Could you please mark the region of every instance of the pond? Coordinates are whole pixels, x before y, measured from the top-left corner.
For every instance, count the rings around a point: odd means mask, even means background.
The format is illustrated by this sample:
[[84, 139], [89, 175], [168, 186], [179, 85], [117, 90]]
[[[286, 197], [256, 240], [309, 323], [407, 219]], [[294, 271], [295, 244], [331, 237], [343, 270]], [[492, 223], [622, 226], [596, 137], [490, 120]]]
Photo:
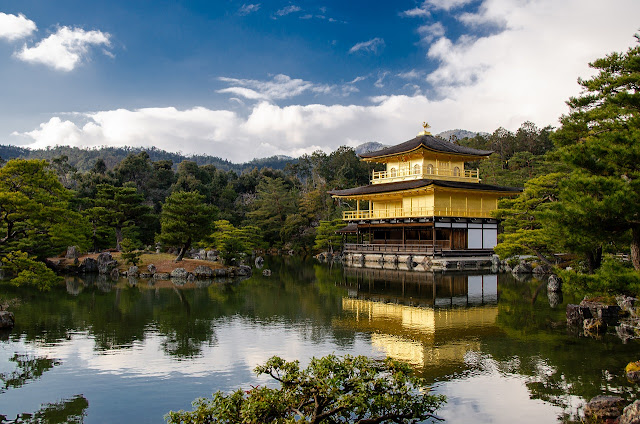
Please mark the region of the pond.
[[596, 340], [575, 334], [565, 324], [565, 305], [577, 299], [547, 297], [545, 286], [535, 279], [519, 281], [509, 274], [431, 274], [414, 272], [344, 268], [294, 258], [267, 258], [265, 266], [273, 271], [269, 278], [257, 273], [247, 280], [231, 282], [218, 281], [178, 286], [165, 282], [68, 278], [66, 284], [46, 293], [0, 285], [0, 303], [9, 302], [17, 320], [15, 329], [0, 334], [0, 422], [13, 422], [19, 414], [30, 414], [31, 422], [138, 423], [163, 423], [163, 415], [170, 410], [190, 409], [190, 402], [197, 397], [269, 382], [252, 374], [253, 368], [275, 354], [307, 364], [311, 357], [329, 354], [361, 354], [378, 358], [389, 356], [411, 363], [437, 393], [445, 394], [449, 401], [438, 413], [450, 423], [540, 423], [576, 419], [585, 400], [599, 394], [616, 393], [628, 399], [638, 397], [639, 388], [626, 381], [623, 368], [631, 360], [639, 360], [640, 344], [635, 340], [624, 344], [612, 334]]

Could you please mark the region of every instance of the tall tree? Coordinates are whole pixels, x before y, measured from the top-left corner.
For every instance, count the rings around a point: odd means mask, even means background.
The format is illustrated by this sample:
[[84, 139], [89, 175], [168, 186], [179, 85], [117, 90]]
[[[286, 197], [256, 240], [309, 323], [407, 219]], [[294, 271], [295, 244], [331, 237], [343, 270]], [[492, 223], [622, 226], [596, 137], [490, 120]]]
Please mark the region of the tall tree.
[[130, 186], [122, 187], [118, 187], [107, 184], [102, 184], [97, 187], [97, 192], [94, 207], [86, 211], [86, 215], [91, 219], [94, 224], [94, 236], [96, 233], [96, 227], [100, 225], [105, 225], [114, 229], [116, 240], [116, 249], [120, 251], [120, 245], [124, 237], [123, 230], [128, 229], [138, 229], [143, 226], [146, 218], [151, 211], [150, 207], [144, 204], [144, 198], [135, 187]]
[[281, 178], [274, 178], [266, 177], [259, 182], [256, 194], [256, 198], [253, 204], [253, 210], [247, 214], [249, 220], [248, 224], [257, 226], [262, 229], [265, 239], [271, 244], [275, 242], [284, 243], [284, 235], [283, 231], [288, 216], [297, 213], [298, 208], [297, 203], [297, 193]]
[[160, 242], [169, 246], [177, 247], [180, 249], [175, 262], [181, 261], [192, 244], [199, 241], [210, 234], [215, 218], [216, 211], [215, 208], [206, 204], [204, 196], [195, 191], [187, 192], [179, 191], [172, 194], [167, 198], [163, 206], [160, 219], [161, 223], [161, 232], [157, 239]]
[[[577, 195], [584, 200], [578, 207], [582, 207], [584, 214], [597, 214], [598, 225], [593, 230], [601, 229], [612, 233], [624, 231], [631, 231], [631, 257], [635, 269], [640, 271], [640, 46], [636, 45], [623, 53], [613, 53], [589, 64], [598, 73], [590, 79], [578, 80], [583, 89], [581, 96], [569, 98], [570, 113], [561, 118], [562, 127], [551, 137], [558, 146], [561, 158], [578, 169], [567, 181], [567, 197]], [[636, 36], [639, 43], [640, 37]]]
[[0, 252], [5, 254], [12, 251], [23, 251], [41, 258], [56, 253], [70, 245], [87, 246], [86, 238], [88, 227], [82, 217], [69, 209], [70, 192], [62, 186], [56, 175], [44, 160], [27, 160], [18, 159], [9, 161], [0, 170]]

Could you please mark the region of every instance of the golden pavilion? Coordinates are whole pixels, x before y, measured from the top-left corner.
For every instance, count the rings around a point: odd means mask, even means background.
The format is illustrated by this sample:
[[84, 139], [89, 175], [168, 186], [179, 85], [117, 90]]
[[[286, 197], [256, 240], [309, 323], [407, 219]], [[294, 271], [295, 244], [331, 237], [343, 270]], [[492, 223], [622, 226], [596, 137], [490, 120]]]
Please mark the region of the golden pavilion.
[[433, 136], [427, 129], [429, 124], [424, 124], [425, 130], [409, 141], [391, 147], [359, 155], [363, 161], [385, 164], [386, 170], [374, 171], [369, 185], [343, 190], [335, 190], [328, 192], [335, 198], [355, 200], [355, 210], [344, 212], [343, 219], [349, 224], [339, 232], [356, 234], [358, 243], [345, 246], [347, 250], [365, 252], [431, 254], [449, 254], [456, 253], [462, 255], [490, 253], [497, 243], [498, 221], [491, 216], [500, 198], [519, 194], [523, 189], [482, 184], [478, 169], [466, 169], [465, 163], [484, 159], [494, 152], [465, 147]]

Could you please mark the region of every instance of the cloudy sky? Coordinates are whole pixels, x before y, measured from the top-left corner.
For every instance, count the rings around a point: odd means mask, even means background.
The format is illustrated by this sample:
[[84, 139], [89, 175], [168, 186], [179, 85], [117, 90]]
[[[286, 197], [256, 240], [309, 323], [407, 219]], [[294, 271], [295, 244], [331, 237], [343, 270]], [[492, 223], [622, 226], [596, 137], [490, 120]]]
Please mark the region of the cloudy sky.
[[614, 51], [624, 51], [635, 43], [634, 34], [640, 30], [640, 1], [634, 0], [401, 0], [380, 2], [353, 0], [262, 1], [208, 0], [179, 1], [97, 0], [0, 0], [0, 143], [37, 148], [58, 145], [86, 146], [153, 146], [170, 151], [210, 154], [237, 162], [279, 154], [294, 156], [320, 149], [330, 152], [342, 144], [352, 146], [372, 140], [392, 145], [414, 137], [426, 119], [435, 133], [454, 128], [490, 132], [501, 126], [515, 131], [527, 119], [540, 126], [557, 125], [559, 116], [567, 111], [565, 100], [579, 92], [577, 78], [591, 75], [588, 62]]

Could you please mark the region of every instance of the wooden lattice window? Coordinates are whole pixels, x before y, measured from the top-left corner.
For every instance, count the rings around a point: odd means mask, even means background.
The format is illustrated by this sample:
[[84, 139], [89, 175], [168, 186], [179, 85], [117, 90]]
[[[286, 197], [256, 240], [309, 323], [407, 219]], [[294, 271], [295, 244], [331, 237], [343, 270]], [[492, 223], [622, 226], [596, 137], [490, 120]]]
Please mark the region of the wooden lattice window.
[[414, 172], [414, 175], [419, 175], [420, 173], [421, 168], [420, 164], [415, 164], [413, 168]]
[[392, 178], [397, 176], [397, 172], [396, 168], [391, 168], [390, 173], [390, 175]]
[[434, 168], [432, 164], [429, 164], [427, 167], [426, 171], [428, 171], [425, 173], [430, 174], [434, 174]]
[[456, 166], [455, 168], [454, 166], [453, 175], [456, 176], [460, 176], [461, 170], [460, 172], [460, 168]]

